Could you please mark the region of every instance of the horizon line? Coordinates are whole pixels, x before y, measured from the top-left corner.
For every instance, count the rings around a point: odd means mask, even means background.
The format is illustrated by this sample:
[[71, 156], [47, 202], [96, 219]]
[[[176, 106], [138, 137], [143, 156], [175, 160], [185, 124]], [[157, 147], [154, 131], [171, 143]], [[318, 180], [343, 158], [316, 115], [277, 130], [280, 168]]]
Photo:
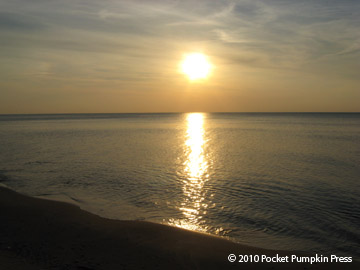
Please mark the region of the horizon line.
[[313, 114], [317, 113], [322, 114], [332, 113], [347, 114], [360, 113], [360, 111], [320, 111], [316, 112], [312, 111], [289, 111], [285, 112], [277, 111], [279, 112], [257, 111], [255, 112], [251, 111], [247, 112], [241, 111], [215, 111], [211, 112], [199, 111], [190, 111], [186, 112], [113, 112], [109, 113], [105, 112], [95, 112], [79, 113], [73, 112], [75, 113], [67, 113], [69, 112], [59, 113], [0, 113], [1, 116], [12, 115], [78, 115], [101, 114], [109, 114], [107, 115], [114, 114], [177, 114], [200, 113], [230, 113], [259, 114], [263, 113], [272, 114], [282, 114], [291, 113], [298, 114], [296, 113], [302, 114], [300, 113], [307, 114]]

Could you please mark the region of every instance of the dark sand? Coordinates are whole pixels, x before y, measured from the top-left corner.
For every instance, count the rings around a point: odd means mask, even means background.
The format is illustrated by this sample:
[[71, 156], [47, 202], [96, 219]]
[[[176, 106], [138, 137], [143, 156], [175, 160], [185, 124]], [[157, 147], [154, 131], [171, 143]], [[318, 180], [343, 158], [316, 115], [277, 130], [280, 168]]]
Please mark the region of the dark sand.
[[268, 250], [237, 244], [221, 238], [154, 223], [138, 221], [122, 221], [106, 219], [87, 212], [71, 204], [28, 197], [7, 189], [0, 187], [0, 269], [75, 269], [79, 270], [94, 269], [257, 269], [360, 269], [359, 263], [322, 263], [318, 264], [300, 263], [255, 263], [249, 264], [228, 262], [227, 257], [230, 253], [239, 254], [246, 254], [289, 255], [295, 253], [288, 251], [282, 251]]

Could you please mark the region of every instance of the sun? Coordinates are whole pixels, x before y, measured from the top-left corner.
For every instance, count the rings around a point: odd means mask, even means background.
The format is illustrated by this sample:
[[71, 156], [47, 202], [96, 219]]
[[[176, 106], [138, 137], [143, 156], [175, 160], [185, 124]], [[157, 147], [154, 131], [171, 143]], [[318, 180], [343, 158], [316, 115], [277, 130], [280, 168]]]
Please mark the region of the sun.
[[193, 81], [193, 80], [206, 79], [209, 75], [212, 68], [212, 66], [205, 55], [201, 53], [191, 53], [186, 55], [185, 56], [185, 57], [181, 64], [181, 71], [188, 76], [189, 79]]

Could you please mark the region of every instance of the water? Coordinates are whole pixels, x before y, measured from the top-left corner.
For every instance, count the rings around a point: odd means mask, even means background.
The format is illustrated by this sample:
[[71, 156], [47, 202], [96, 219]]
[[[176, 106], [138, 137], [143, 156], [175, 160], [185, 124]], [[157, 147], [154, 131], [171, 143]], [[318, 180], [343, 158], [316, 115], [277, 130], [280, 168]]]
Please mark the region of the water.
[[265, 248], [308, 251], [360, 257], [360, 182], [360, 114], [226, 114], [196, 114], [106, 114], [60, 115], [0, 115], [0, 182], [9, 187], [32, 196], [72, 202], [89, 211], [108, 218], [147, 220], [224, 236], [242, 243]]

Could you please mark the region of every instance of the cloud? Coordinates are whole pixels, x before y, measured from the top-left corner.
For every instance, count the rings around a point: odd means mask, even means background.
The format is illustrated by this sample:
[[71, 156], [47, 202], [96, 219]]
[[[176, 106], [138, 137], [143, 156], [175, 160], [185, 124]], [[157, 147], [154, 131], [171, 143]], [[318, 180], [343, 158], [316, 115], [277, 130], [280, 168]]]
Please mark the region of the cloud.
[[[125, 80], [127, 76], [132, 80], [138, 74], [147, 74], [142, 77], [151, 80], [161, 77], [161, 67], [175, 65], [176, 54], [181, 55], [186, 49], [204, 50], [221, 64], [242, 68], [276, 69], [306, 71], [334, 69], [328, 65], [337, 59], [339, 64], [335, 70], [349, 70], [355, 66], [359, 56], [359, 34], [360, 20], [355, 11], [360, 9], [360, 2], [347, 0], [311, 1], [256, 0], [186, 1], [151, 1], [89, 0], [85, 1], [15, 0], [3, 0], [0, 4], [0, 57], [13, 61], [28, 61], [29, 66], [37, 64], [48, 69], [44, 74], [66, 78], [70, 72], [87, 78], [86, 72], [90, 72], [94, 78], [119, 78], [116, 67], [123, 71], [121, 77]], [[108, 77], [98, 70], [110, 66]], [[90, 66], [85, 68], [76, 61], [83, 61]]]
[[36, 17], [29, 16], [23, 15], [25, 14], [20, 14], [9, 12], [0, 12], [0, 30], [7, 31], [27, 31], [42, 30], [46, 28], [46, 25], [40, 22]]

